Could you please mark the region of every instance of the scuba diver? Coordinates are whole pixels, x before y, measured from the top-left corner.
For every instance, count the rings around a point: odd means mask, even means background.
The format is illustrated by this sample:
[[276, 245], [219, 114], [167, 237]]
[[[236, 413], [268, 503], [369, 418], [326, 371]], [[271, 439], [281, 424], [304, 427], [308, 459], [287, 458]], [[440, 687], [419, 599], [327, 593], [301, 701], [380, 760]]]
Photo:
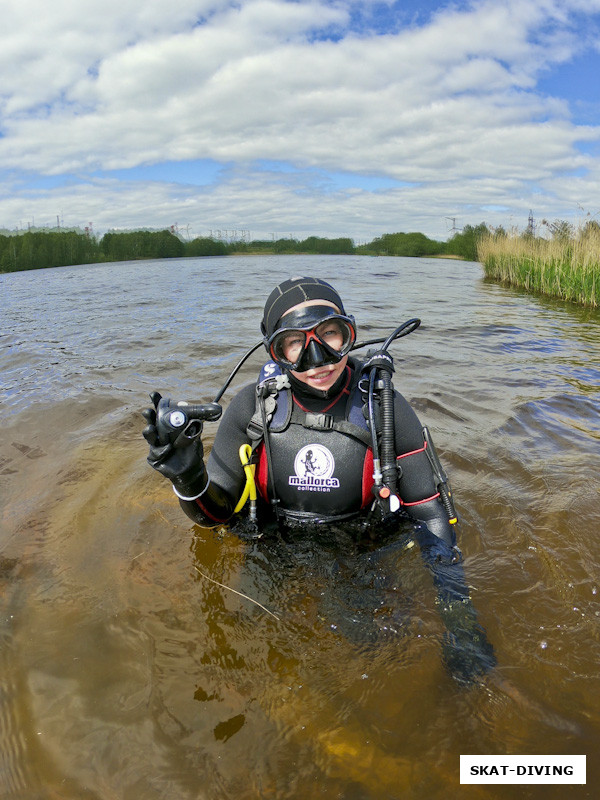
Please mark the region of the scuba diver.
[[[477, 619], [464, 578], [455, 532], [457, 518], [448, 482], [430, 435], [404, 397], [392, 385], [394, 365], [388, 349], [392, 341], [417, 329], [420, 319], [409, 320], [386, 339], [358, 344], [355, 319], [345, 311], [341, 296], [329, 283], [311, 276], [285, 280], [270, 293], [263, 310], [262, 341], [244, 357], [214, 402], [201, 405], [174, 403], [155, 392], [150, 396], [154, 405], [143, 412], [148, 424], [142, 433], [150, 446], [148, 464], [170, 480], [184, 512], [196, 523], [205, 526], [231, 522], [246, 513], [257, 531], [271, 519], [285, 529], [357, 520], [372, 531], [410, 518], [424, 559], [433, 574], [441, 614], [447, 629], [444, 651], [447, 666], [458, 681], [471, 682], [495, 665], [493, 650]], [[218, 428], [210, 454], [205, 464], [201, 435], [203, 422], [221, 417], [219, 399], [246, 357], [264, 343], [269, 356], [256, 383], [243, 387], [231, 401]], [[351, 352], [369, 344], [381, 344], [359, 360]]]

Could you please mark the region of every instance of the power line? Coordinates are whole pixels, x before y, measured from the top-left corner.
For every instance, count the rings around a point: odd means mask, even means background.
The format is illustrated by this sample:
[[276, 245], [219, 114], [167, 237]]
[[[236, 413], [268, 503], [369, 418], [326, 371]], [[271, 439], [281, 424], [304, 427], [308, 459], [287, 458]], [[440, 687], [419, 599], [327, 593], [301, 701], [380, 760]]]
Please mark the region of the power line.
[[450, 217], [446, 216], [445, 219], [452, 222], [452, 226], [449, 230], [453, 233], [453, 232], [462, 230], [462, 228], [457, 227], [456, 224], [456, 217]]

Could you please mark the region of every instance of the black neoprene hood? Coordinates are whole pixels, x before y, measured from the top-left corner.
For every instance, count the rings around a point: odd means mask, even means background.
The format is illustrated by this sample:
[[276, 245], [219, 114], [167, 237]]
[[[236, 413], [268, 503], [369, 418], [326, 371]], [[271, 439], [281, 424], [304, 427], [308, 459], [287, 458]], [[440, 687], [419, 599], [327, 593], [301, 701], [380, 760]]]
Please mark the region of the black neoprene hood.
[[269, 337], [277, 330], [279, 321], [283, 315], [293, 307], [306, 301], [313, 300], [323, 300], [335, 303], [342, 315], [346, 315], [341, 298], [335, 289], [328, 283], [320, 279], [309, 277], [301, 277], [286, 280], [277, 286], [270, 294], [265, 304], [263, 319], [261, 325], [262, 334]]

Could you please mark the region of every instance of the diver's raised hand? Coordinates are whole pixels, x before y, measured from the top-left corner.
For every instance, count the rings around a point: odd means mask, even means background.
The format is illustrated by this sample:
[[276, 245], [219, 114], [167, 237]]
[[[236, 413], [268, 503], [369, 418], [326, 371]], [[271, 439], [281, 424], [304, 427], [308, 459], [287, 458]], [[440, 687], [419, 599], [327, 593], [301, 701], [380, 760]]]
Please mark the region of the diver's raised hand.
[[142, 414], [148, 423], [142, 433], [150, 447], [148, 462], [152, 467], [170, 480], [177, 495], [182, 499], [195, 499], [203, 492], [207, 485], [208, 479], [203, 459], [203, 447], [201, 439], [202, 423], [199, 419], [190, 419], [185, 412], [185, 406], [179, 407], [161, 396], [157, 391], [150, 395], [153, 406], [144, 410]]

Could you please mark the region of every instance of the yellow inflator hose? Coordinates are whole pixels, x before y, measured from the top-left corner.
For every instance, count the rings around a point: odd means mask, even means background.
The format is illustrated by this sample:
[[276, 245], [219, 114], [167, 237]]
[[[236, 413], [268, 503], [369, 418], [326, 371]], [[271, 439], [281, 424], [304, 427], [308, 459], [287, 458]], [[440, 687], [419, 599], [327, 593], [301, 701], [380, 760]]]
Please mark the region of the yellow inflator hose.
[[238, 513], [243, 507], [248, 499], [250, 499], [250, 513], [251, 517], [255, 517], [256, 513], [256, 507], [257, 493], [255, 481], [255, 465], [250, 463], [252, 452], [252, 447], [248, 444], [243, 444], [239, 450], [239, 455], [244, 471], [246, 478], [245, 486], [242, 494], [233, 512]]

